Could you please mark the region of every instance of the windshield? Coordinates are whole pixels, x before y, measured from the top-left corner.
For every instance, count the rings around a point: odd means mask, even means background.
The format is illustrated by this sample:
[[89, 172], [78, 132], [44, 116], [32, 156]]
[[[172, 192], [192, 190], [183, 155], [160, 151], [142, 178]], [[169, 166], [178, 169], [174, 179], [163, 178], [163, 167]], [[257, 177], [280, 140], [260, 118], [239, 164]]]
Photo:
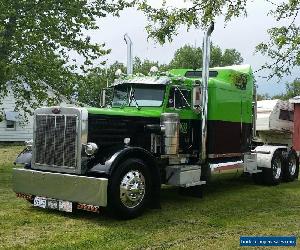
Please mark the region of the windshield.
[[165, 85], [156, 85], [134, 84], [123, 84], [118, 86], [114, 87], [114, 92], [112, 104], [113, 107], [128, 106], [135, 106], [154, 107], [158, 107], [162, 105], [164, 96], [165, 89]]

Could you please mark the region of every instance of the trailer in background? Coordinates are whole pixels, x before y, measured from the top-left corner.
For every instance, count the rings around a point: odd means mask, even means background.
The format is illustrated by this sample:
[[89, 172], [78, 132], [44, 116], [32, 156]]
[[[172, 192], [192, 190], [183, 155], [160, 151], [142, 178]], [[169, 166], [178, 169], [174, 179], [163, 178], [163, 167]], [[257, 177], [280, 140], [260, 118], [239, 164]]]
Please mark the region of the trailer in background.
[[299, 168], [299, 159], [297, 154], [293, 145], [293, 139], [298, 141], [297, 133], [293, 136], [294, 126], [298, 126], [300, 122], [300, 114], [296, 119], [294, 123], [294, 109], [293, 104], [287, 101], [277, 100], [264, 100], [257, 102], [256, 132], [256, 136], [253, 141], [253, 145], [257, 146], [253, 149], [253, 155], [257, 157], [256, 161], [257, 167], [253, 167], [257, 172], [252, 173], [255, 181], [258, 182], [273, 185], [279, 184], [282, 181], [292, 181], [298, 178]]

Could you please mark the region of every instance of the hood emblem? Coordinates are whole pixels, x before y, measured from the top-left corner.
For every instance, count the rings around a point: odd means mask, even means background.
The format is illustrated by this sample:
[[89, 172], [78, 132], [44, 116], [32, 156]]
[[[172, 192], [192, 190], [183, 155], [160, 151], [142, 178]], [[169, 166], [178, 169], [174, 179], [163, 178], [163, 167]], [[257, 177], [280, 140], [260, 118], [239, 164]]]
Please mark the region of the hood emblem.
[[52, 108], [52, 113], [55, 114], [60, 114], [61, 110], [58, 108], [54, 108], [53, 110]]

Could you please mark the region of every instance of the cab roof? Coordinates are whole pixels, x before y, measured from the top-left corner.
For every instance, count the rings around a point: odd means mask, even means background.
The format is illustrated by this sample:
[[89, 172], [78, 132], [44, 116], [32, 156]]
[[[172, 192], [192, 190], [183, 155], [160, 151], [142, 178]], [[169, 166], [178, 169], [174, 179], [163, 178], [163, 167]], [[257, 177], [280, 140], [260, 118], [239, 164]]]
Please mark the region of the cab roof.
[[163, 85], [167, 84], [170, 80], [170, 78], [166, 76], [134, 76], [134, 75], [124, 79], [116, 79], [112, 86], [116, 86], [122, 84], [130, 83], [143, 84], [148, 84]]
[[[228, 79], [229, 76], [235, 74], [248, 75], [252, 75], [252, 70], [250, 65], [234, 65], [230, 66], [209, 68], [209, 77], [212, 78], [216, 78], [221, 80]], [[188, 78], [198, 79], [202, 77], [202, 69], [173, 69], [169, 71], [171, 72], [170, 73], [176, 76], [180, 76]]]
[[[138, 75], [127, 76], [123, 78], [116, 79], [111, 86], [116, 86], [118, 85], [131, 83], [136, 84], [162, 85], [166, 85], [170, 83], [175, 80], [188, 80], [192, 82], [197, 79], [201, 80], [202, 76], [202, 69], [195, 69], [197, 70], [189, 69], [173, 69], [168, 72], [164, 74], [159, 74], [151, 76], [147, 76], [136, 74]], [[250, 65], [232, 65], [234, 66], [220, 67], [209, 68], [209, 77], [223, 82], [228, 82], [228, 83], [232, 82], [234, 78], [239, 78], [240, 76], [248, 78], [248, 76], [252, 76], [252, 70]]]

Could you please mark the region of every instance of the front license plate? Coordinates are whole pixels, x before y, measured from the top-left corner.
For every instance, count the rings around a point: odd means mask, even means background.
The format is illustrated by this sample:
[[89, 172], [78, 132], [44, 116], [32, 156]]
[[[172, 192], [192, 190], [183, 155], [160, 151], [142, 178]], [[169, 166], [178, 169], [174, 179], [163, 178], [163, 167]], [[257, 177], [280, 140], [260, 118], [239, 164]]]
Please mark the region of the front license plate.
[[49, 198], [41, 197], [35, 197], [34, 200], [34, 206], [42, 208], [45, 208], [57, 210], [67, 212], [72, 212], [73, 210], [73, 204], [72, 202], [59, 200]]
[[58, 201], [54, 199], [48, 199], [47, 202], [47, 208], [51, 209], [58, 210]]
[[46, 208], [47, 204], [47, 199], [43, 197], [35, 197], [34, 200], [34, 206], [44, 208]]
[[72, 202], [66, 201], [61, 201], [60, 199], [59, 204], [59, 210], [62, 211], [68, 212], [72, 212], [72, 204], [73, 206]]

